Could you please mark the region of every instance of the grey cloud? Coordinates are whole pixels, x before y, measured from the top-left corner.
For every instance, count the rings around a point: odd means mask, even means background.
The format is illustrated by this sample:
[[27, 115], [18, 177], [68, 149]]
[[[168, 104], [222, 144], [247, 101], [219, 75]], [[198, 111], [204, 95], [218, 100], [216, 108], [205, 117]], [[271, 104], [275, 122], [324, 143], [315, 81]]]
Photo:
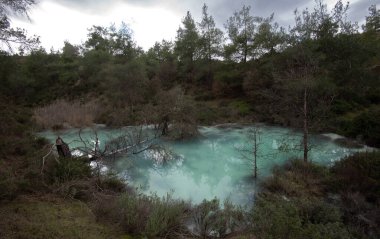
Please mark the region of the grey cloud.
[[349, 13], [348, 13], [351, 20], [354, 21], [361, 23], [360, 22], [365, 20], [365, 16], [368, 16], [369, 10], [368, 12], [368, 8], [372, 5], [374, 5], [379, 4], [378, 0], [364, 0], [362, 1], [354, 3], [356, 4], [351, 4], [350, 6]]
[[170, 0], [108, 0], [40, 0], [42, 1], [50, 1], [69, 7], [79, 8], [82, 11], [88, 11], [92, 12], [106, 10], [116, 3], [122, 2], [138, 6], [147, 7], [153, 6], [160, 7], [169, 8], [180, 13], [181, 11], [185, 16], [186, 11], [190, 11], [194, 16], [200, 15], [203, 4], [206, 3], [209, 7], [210, 12], [219, 20], [227, 19], [235, 10], [239, 10], [244, 5], [251, 5], [254, 14], [261, 15], [268, 15], [274, 12], [290, 10], [291, 11], [301, 3], [307, 2], [311, 0], [237, 0], [233, 1], [229, 0], [188, 0], [186, 1]]
[[102, 11], [106, 11], [110, 9], [116, 3], [121, 2], [118, 0], [40, 0], [40, 1], [57, 3], [64, 6], [68, 7], [75, 8], [81, 11], [93, 13], [101, 13]]
[[[209, 12], [215, 19], [218, 26], [222, 28], [224, 24], [234, 11], [241, 9], [243, 5], [250, 5], [252, 9], [252, 14], [258, 16], [268, 16], [273, 12], [275, 15], [275, 20], [281, 25], [286, 27], [294, 22], [293, 12], [296, 8], [301, 9], [307, 4], [311, 5], [315, 0], [185, 0], [180, 1], [176, 0], [103, 0], [41, 0], [44, 1], [51, 1], [70, 7], [77, 8], [82, 11], [91, 12], [95, 14], [100, 14], [108, 10], [116, 3], [122, 2], [142, 7], [160, 7], [172, 10], [173, 11], [180, 15], [185, 16], [187, 10], [191, 12], [196, 21], [199, 21], [201, 17], [201, 10], [204, 3], [206, 3], [209, 7]], [[376, 0], [362, 0], [352, 5], [349, 14], [350, 19], [354, 21], [362, 21], [364, 17], [368, 13], [367, 9], [371, 4], [375, 4]]]
[[217, 22], [223, 25], [226, 21], [233, 13], [233, 12], [241, 9], [243, 5], [251, 6], [251, 13], [256, 16], [266, 17], [273, 13], [275, 14], [275, 20], [279, 21], [280, 25], [288, 26], [288, 22], [282, 22], [278, 20], [278, 16], [284, 14], [289, 15], [290, 18], [293, 19], [293, 12], [295, 8], [302, 6], [311, 0], [280, 0], [276, 1], [264, 0], [250, 0], [252, 1], [244, 0], [236, 1], [224, 0], [223, 2], [219, 1], [212, 1], [215, 11], [214, 15]]

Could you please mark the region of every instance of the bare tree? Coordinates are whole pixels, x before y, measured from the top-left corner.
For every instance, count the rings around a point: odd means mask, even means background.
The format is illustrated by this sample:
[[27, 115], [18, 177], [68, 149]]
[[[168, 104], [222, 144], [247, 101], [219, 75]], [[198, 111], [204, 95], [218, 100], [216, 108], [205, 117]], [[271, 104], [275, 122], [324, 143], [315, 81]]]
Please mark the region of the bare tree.
[[258, 169], [257, 162], [259, 155], [259, 149], [261, 144], [260, 140], [261, 132], [259, 128], [255, 126], [249, 131], [248, 138], [249, 138], [248, 147], [246, 146], [238, 148], [238, 149], [241, 153], [242, 157], [248, 160], [252, 163], [253, 171], [254, 178], [257, 178], [258, 174]]
[[80, 145], [72, 149], [72, 151], [77, 150], [83, 154], [91, 158], [91, 160], [102, 160], [122, 154], [135, 154], [140, 153], [152, 147], [154, 139], [156, 138], [156, 133], [151, 136], [144, 130], [144, 126], [137, 127], [132, 127], [127, 130], [123, 133], [117, 137], [109, 136], [107, 141], [104, 142], [104, 147], [100, 147], [100, 141], [99, 136], [97, 130], [93, 129], [91, 138], [84, 138], [82, 135], [82, 130], [79, 130], [78, 134], [79, 140], [75, 140]]
[[[157, 134], [153, 134], [149, 135], [143, 128], [143, 126], [130, 128], [123, 133], [116, 137], [110, 135], [107, 140], [101, 144], [99, 133], [96, 129], [92, 129], [91, 135], [86, 137], [83, 135], [83, 131], [81, 128], [78, 132], [78, 139], [69, 142], [68, 145], [76, 145], [76, 147], [71, 147], [70, 151], [74, 157], [88, 157], [90, 161], [105, 161], [122, 154], [137, 154], [149, 149], [158, 148], [154, 143]], [[48, 153], [44, 156], [42, 158], [41, 174], [43, 174], [46, 161], [49, 157], [53, 157], [59, 164], [60, 160], [55, 148], [56, 144], [51, 144]], [[97, 166], [98, 174], [100, 174], [100, 169], [98, 163]]]
[[282, 109], [289, 118], [289, 120], [293, 121], [293, 125], [299, 125], [302, 130], [302, 139], [298, 148], [303, 152], [303, 159], [306, 163], [309, 159], [309, 152], [311, 148], [309, 141], [310, 136], [309, 135], [310, 130], [317, 130], [323, 127], [322, 122], [324, 122], [335, 96], [335, 92], [332, 88], [328, 89], [329, 85], [322, 81], [323, 75], [319, 70], [318, 63], [318, 56], [314, 55], [304, 44], [299, 44], [295, 49], [294, 55], [287, 63], [286, 70], [278, 73], [277, 77], [277, 82], [282, 88], [283, 96], [282, 104]]
[[302, 62], [297, 62], [295, 67], [290, 70], [289, 74], [289, 78], [293, 80], [298, 81], [301, 87], [303, 92], [302, 101], [302, 107], [298, 110], [301, 112], [303, 124], [303, 135], [302, 139], [303, 153], [303, 159], [306, 163], [308, 160], [309, 144], [309, 99], [310, 89], [316, 68], [316, 66], [310, 58]]
[[243, 145], [237, 148], [237, 149], [240, 153], [242, 158], [247, 160], [250, 164], [252, 168], [253, 172], [253, 175], [255, 179], [258, 177], [260, 168], [259, 169], [258, 163], [259, 165], [260, 160], [270, 160], [270, 159], [275, 157], [277, 155], [274, 153], [263, 153], [262, 147], [263, 143], [264, 142], [262, 133], [260, 127], [255, 125], [250, 129], [249, 130], [247, 135], [248, 141]]

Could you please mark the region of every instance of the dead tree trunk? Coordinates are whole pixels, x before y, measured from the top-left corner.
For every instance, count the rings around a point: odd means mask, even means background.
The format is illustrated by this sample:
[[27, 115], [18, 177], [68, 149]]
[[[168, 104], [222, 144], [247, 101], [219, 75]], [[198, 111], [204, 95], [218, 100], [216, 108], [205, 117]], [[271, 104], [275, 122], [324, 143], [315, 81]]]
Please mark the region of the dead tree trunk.
[[165, 115], [163, 119], [163, 124], [162, 131], [161, 135], [166, 136], [168, 134], [169, 128], [169, 122], [168, 124], [169, 120], [169, 116], [167, 115]]
[[303, 156], [304, 162], [307, 162], [308, 160], [308, 114], [307, 109], [308, 111], [307, 104], [307, 86], [305, 86], [304, 91], [304, 100], [303, 111], [303, 115], [304, 119], [302, 120], [304, 121], [303, 128]]
[[253, 137], [254, 137], [253, 140], [254, 140], [253, 149], [254, 167], [254, 178], [257, 178], [257, 155], [258, 151], [257, 136], [257, 130], [255, 130], [253, 134], [254, 134]]
[[249, 131], [248, 137], [248, 141], [246, 145], [245, 145], [236, 149], [240, 151], [242, 157], [248, 161], [252, 171], [254, 179], [255, 178], [257, 178], [259, 169], [258, 166], [258, 160], [260, 160], [270, 155], [264, 155], [260, 152], [261, 142], [261, 132], [259, 128], [255, 126], [254, 128]]

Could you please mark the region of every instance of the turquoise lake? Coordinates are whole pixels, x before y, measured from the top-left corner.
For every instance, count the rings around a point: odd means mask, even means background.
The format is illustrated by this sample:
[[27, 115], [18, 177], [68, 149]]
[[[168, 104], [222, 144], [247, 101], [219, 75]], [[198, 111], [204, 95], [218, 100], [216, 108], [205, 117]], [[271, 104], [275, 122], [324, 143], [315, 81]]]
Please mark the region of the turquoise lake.
[[[152, 140], [134, 152], [143, 151], [137, 154], [131, 153], [111, 157], [101, 162], [103, 171], [113, 171], [126, 180], [128, 184], [146, 194], [155, 193], [161, 197], [171, 192], [174, 197], [198, 203], [205, 199], [218, 198], [222, 201], [227, 199], [238, 205], [251, 205], [254, 193], [258, 190], [259, 181], [270, 175], [272, 168], [276, 165], [282, 165], [288, 158], [302, 157], [302, 152], [298, 150], [301, 140], [301, 132], [286, 128], [268, 126], [261, 124], [253, 126], [246, 126], [233, 124], [208, 127], [199, 127], [200, 136], [190, 140], [174, 141], [162, 138]], [[310, 160], [325, 165], [330, 165], [337, 160], [360, 150], [368, 150], [368, 147], [356, 148], [347, 148], [335, 143], [340, 136], [332, 134], [311, 135], [310, 140], [311, 147], [310, 154]], [[101, 149], [108, 141], [118, 136], [130, 135], [139, 131], [135, 128], [129, 127], [114, 129], [99, 126], [94, 129], [87, 128], [81, 131], [82, 140], [88, 141], [88, 146], [93, 146], [95, 142], [95, 131], [98, 137], [98, 143]], [[78, 128], [56, 132], [46, 131], [39, 134], [53, 142], [58, 135], [73, 149], [84, 145], [79, 141]], [[252, 149], [251, 136], [253, 127], [259, 130], [258, 145], [258, 182], [253, 177], [252, 153], [248, 152]], [[145, 126], [143, 137], [152, 138], [152, 130]], [[142, 147], [152, 146], [147, 149]]]

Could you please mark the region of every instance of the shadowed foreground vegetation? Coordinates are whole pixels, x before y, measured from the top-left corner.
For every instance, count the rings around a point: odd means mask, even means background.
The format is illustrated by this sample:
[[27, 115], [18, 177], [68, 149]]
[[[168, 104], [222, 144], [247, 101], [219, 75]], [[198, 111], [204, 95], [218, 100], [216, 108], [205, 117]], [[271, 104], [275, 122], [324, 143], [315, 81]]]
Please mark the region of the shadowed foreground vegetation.
[[259, 193], [253, 212], [253, 230], [255, 235], [260, 238], [379, 238], [380, 212], [379, 202], [380, 198], [380, 152], [360, 153], [341, 160], [328, 168], [296, 160], [290, 161], [283, 167], [274, 169], [273, 176], [263, 181], [263, 191]]

